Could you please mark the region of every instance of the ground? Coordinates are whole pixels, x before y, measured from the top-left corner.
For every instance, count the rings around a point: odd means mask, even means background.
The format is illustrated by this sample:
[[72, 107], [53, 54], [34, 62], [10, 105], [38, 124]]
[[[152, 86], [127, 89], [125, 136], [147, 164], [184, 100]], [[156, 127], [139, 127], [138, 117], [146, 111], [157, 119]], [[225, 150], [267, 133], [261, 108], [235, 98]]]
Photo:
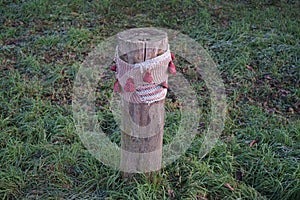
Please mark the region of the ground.
[[[300, 199], [300, 169], [299, 165], [300, 145], [299, 97], [300, 63], [300, 1], [279, 0], [219, 1], [178, 1], [170, 0], [159, 2], [154, 1], [70, 0], [47, 1], [43, 0], [28, 1], [16, 0], [12, 1], [2, 0], [0, 4], [0, 130], [0, 199], [7, 199], [260, 199]], [[186, 153], [175, 162], [164, 168], [156, 175], [155, 182], [142, 175], [132, 181], [122, 180], [120, 172], [104, 165], [90, 154], [82, 143], [75, 130], [71, 107], [73, 83], [80, 64], [99, 43], [123, 30], [136, 27], [160, 27], [178, 30], [192, 38], [205, 48], [217, 65], [222, 77], [226, 89], [228, 109], [224, 131], [214, 149], [201, 160], [198, 155], [203, 133], [207, 129], [210, 113], [209, 92], [201, 76], [193, 71], [193, 66], [179, 56], [175, 62], [179, 72], [183, 73], [199, 96], [199, 104], [204, 109], [199, 124], [199, 133]], [[98, 83], [97, 98], [96, 104], [99, 116], [99, 123], [114, 142], [119, 143], [119, 130], [114, 121], [107, 100], [111, 96], [114, 79], [112, 72], [107, 72], [103, 81]], [[174, 101], [171, 90], [166, 103], [167, 116], [164, 143], [170, 142], [178, 124], [179, 103]]]

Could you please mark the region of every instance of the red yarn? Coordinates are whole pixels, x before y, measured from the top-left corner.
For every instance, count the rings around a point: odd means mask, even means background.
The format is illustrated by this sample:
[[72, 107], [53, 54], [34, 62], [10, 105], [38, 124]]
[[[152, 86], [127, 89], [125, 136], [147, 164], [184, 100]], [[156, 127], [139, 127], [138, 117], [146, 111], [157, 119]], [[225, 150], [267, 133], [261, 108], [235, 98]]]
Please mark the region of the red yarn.
[[160, 85], [164, 88], [168, 88], [168, 85], [166, 81], [165, 81]]
[[147, 71], [144, 76], [143, 79], [144, 82], [152, 83], [153, 79], [152, 75], [151, 75], [150, 71]]
[[124, 87], [124, 91], [129, 92], [134, 92], [135, 91], [135, 87], [134, 82], [132, 78], [128, 78]]
[[176, 72], [176, 69], [174, 63], [171, 61], [170, 60], [169, 67], [169, 72], [170, 74], [174, 74], [175, 76]]
[[114, 84], [114, 92], [118, 93], [122, 92], [121, 91], [118, 79], [117, 79]]
[[111, 71], [115, 71], [116, 73], [117, 66], [115, 65], [111, 66], [110, 69]]
[[175, 57], [173, 53], [171, 53], [171, 59], [174, 60], [175, 60]]

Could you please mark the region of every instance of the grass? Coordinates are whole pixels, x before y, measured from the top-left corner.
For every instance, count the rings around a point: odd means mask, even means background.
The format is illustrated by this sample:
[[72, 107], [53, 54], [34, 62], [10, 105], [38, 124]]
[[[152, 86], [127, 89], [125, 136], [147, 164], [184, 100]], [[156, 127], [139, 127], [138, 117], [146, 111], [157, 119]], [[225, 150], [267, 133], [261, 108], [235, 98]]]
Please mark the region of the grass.
[[[171, 0], [162, 2], [148, 1], [129, 1], [95, 0], [91, 1], [71, 0], [43, 1], [45, 0], [25, 1], [18, 0], [12, 1], [1, 0], [0, 5], [0, 127], [0, 199], [7, 199], [258, 199], [300, 199], [300, 169], [299, 165], [300, 145], [299, 97], [300, 63], [300, 29], [299, 2], [282, 0], [261, 1], [185, 1], [180, 3]], [[142, 175], [131, 182], [122, 179], [120, 173], [104, 165], [92, 156], [85, 148], [76, 133], [71, 110], [71, 93], [74, 80], [80, 64], [92, 49], [106, 38], [128, 28], [149, 26], [169, 28], [179, 30], [199, 42], [210, 54], [218, 66], [225, 84], [228, 104], [228, 113], [224, 130], [218, 143], [212, 151], [202, 160], [198, 159], [199, 147], [202, 141], [201, 134], [197, 136], [192, 145], [180, 159], [163, 169], [156, 176], [156, 182], [152, 182]], [[97, 106], [101, 125], [112, 140], [119, 143], [118, 127], [114, 123], [107, 101], [112, 89], [113, 81], [112, 74], [107, 73], [107, 79], [99, 84]], [[199, 129], [199, 134], [205, 130], [209, 121], [209, 94], [204, 82], [191, 68], [185, 69], [186, 63], [180, 58], [176, 63], [199, 95], [199, 102], [204, 110]], [[167, 99], [167, 120], [164, 143], [171, 142], [178, 120], [178, 110], [171, 100]]]

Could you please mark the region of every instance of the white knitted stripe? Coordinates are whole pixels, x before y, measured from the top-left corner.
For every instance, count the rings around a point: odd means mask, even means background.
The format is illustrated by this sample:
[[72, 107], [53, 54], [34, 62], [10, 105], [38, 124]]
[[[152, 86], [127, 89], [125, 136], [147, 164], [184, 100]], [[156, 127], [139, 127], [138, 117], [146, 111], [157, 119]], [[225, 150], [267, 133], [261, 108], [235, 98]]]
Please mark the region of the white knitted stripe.
[[161, 89], [155, 91], [151, 93], [147, 93], [142, 95], [137, 92], [137, 93], [140, 97], [141, 98], [153, 96], [160, 94], [158, 93], [163, 93], [163, 88], [159, 88]]
[[144, 95], [155, 92], [156, 91], [160, 89], [161, 88], [163, 88], [159, 85], [153, 85], [155, 86], [147, 87], [141, 87], [136, 89], [136, 92], [140, 95]]
[[167, 93], [167, 89], [163, 89], [163, 91], [153, 96], [141, 97], [143, 98], [141, 98], [144, 103], [149, 103], [147, 104], [162, 100], [164, 99]]
[[164, 99], [167, 93], [167, 89], [163, 88], [161, 88], [159, 92], [153, 93], [151, 94], [139, 95], [138, 92], [131, 93], [127, 93], [125, 92], [121, 93], [122, 98], [129, 102], [136, 103], [152, 103]]

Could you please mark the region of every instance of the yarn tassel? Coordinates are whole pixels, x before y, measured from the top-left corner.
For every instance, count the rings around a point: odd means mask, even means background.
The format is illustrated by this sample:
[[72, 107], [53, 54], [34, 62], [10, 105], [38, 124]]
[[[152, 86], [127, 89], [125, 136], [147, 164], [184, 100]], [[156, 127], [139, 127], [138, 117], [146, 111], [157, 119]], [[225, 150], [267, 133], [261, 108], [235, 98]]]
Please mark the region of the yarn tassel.
[[152, 83], [153, 79], [152, 75], [151, 75], [150, 71], [147, 71], [144, 76], [143, 79], [143, 81], [148, 83]]
[[169, 65], [169, 73], [175, 75], [176, 73], [176, 69], [174, 64], [171, 60], [170, 62]]
[[168, 84], [165, 80], [161, 85], [163, 88], [167, 89], [168, 88]]
[[129, 92], [134, 92], [135, 91], [135, 87], [134, 82], [132, 78], [128, 78], [126, 82], [124, 87], [124, 91]]
[[173, 53], [171, 53], [171, 59], [174, 60], [175, 60], [175, 57]]
[[111, 66], [110, 69], [111, 71], [115, 71], [116, 73], [117, 66], [115, 65]]
[[121, 91], [118, 79], [117, 79], [114, 84], [114, 92], [118, 93], [122, 92]]

